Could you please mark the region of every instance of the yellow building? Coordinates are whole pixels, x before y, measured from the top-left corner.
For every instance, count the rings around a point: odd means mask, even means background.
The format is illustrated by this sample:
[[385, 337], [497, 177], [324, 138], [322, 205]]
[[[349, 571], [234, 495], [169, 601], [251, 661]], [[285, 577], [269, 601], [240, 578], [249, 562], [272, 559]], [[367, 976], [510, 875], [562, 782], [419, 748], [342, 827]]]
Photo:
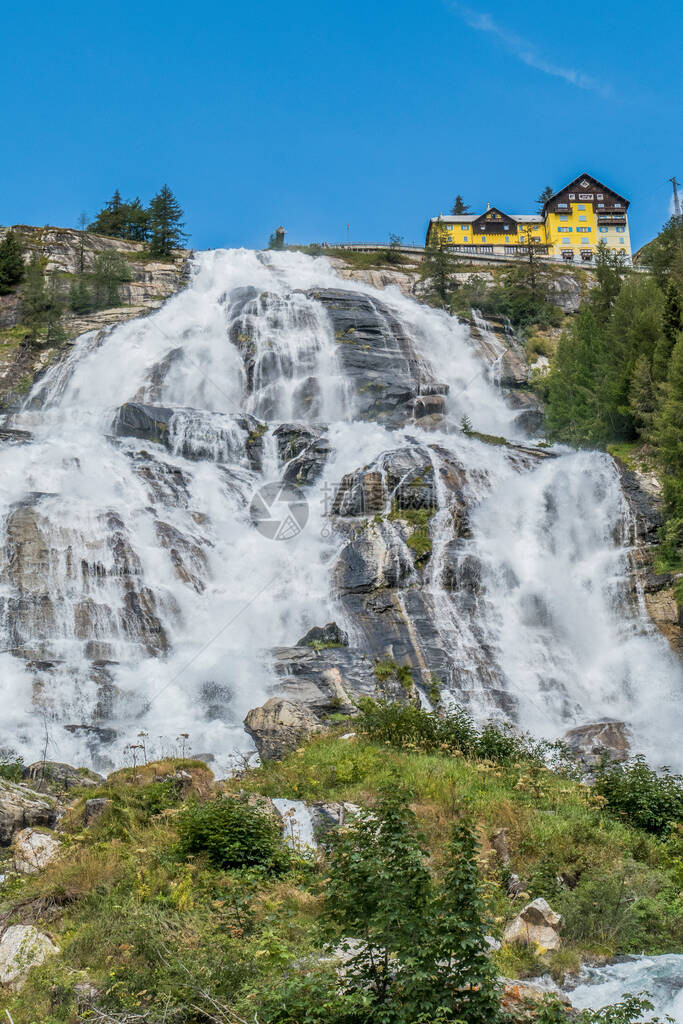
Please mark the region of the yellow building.
[[627, 213], [630, 202], [586, 173], [577, 178], [550, 197], [539, 214], [510, 214], [489, 205], [484, 213], [434, 217], [429, 222], [426, 245], [444, 245], [458, 252], [503, 255], [523, 254], [532, 243], [539, 255], [560, 260], [590, 263], [600, 242], [604, 242], [609, 250], [621, 254], [630, 264], [631, 250]]

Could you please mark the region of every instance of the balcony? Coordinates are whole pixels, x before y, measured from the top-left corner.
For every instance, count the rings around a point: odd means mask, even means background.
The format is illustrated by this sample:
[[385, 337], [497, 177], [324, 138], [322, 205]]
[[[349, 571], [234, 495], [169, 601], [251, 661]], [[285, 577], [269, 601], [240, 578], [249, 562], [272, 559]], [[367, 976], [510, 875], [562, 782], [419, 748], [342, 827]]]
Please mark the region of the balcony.
[[620, 225], [626, 225], [627, 221], [626, 213], [598, 213], [597, 215], [597, 221], [599, 225], [607, 225], [611, 224]]

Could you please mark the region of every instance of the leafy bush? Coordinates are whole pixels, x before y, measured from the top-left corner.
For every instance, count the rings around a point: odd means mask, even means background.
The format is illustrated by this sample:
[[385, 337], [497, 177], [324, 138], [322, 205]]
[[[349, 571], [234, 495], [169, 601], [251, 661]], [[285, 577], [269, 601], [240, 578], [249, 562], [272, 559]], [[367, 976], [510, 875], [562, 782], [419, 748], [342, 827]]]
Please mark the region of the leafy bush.
[[249, 867], [260, 867], [273, 874], [279, 874], [285, 871], [290, 863], [290, 855], [277, 824], [267, 815], [248, 805], [245, 800], [223, 796], [203, 803], [191, 802], [183, 809], [177, 820], [179, 837], [179, 851], [183, 857], [199, 854], [205, 855], [212, 866], [222, 869], [231, 869]]
[[643, 756], [639, 755], [629, 763], [607, 762], [600, 767], [595, 784], [596, 792], [606, 799], [608, 809], [624, 818], [633, 825], [655, 835], [666, 836], [673, 826], [683, 821], [683, 777], [671, 774], [667, 767], [659, 775], [647, 765]]
[[510, 727], [489, 723], [479, 731], [467, 711], [459, 707], [437, 712], [429, 711], [411, 704], [405, 705], [363, 698], [359, 703], [361, 713], [357, 722], [358, 729], [372, 740], [387, 743], [403, 749], [415, 749], [425, 753], [461, 753], [467, 756], [485, 759], [502, 764], [510, 764], [522, 761], [532, 761], [542, 764], [546, 753], [553, 745], [540, 743], [517, 733]]
[[24, 764], [23, 758], [17, 755], [14, 751], [8, 750], [2, 750], [0, 753], [0, 779], [17, 782], [22, 781]]

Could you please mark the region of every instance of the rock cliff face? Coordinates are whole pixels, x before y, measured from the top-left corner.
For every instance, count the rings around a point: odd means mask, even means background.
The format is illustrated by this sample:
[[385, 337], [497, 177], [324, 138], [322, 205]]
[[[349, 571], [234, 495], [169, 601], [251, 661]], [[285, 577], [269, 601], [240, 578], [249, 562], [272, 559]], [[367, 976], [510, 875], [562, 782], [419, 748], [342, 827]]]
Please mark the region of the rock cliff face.
[[659, 528], [663, 523], [661, 487], [655, 474], [645, 468], [634, 469], [617, 460], [624, 493], [632, 513], [634, 584], [645, 603], [649, 616], [657, 628], [664, 634], [679, 657], [683, 657], [683, 607], [679, 607], [675, 595], [675, 588], [680, 580], [680, 575], [668, 572], [658, 573], [655, 567]]
[[[148, 258], [144, 244], [123, 240], [70, 229], [16, 225], [12, 227], [21, 239], [27, 261], [34, 252], [43, 258], [46, 273], [56, 273], [66, 289], [70, 278], [80, 270], [82, 249], [84, 270], [91, 271], [98, 254], [119, 253], [126, 261], [132, 279], [119, 286], [121, 305], [80, 316], [72, 314], [64, 315], [63, 324], [68, 343], [60, 348], [43, 347], [39, 349], [23, 342], [19, 326], [21, 321], [21, 286], [16, 293], [0, 297], [0, 332], [4, 342], [0, 356], [0, 407], [11, 408], [24, 397], [35, 377], [68, 354], [70, 341], [87, 331], [98, 331], [144, 314], [159, 307], [163, 301], [183, 286], [187, 276], [189, 251], [179, 250], [172, 261], [156, 261]], [[0, 228], [0, 238], [7, 229]]]

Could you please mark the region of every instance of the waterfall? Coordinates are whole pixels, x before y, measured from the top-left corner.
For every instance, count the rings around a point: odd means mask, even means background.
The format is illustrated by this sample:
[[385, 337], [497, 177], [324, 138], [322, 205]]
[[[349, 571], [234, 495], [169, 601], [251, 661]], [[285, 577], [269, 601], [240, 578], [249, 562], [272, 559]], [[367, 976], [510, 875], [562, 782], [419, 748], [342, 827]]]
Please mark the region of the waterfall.
[[[633, 590], [628, 561], [628, 513], [612, 461], [605, 455], [495, 445], [464, 435], [458, 426], [465, 415], [478, 431], [512, 438], [524, 436], [516, 411], [493, 382], [467, 326], [390, 288], [383, 291], [337, 277], [326, 260], [290, 253], [259, 254], [242, 250], [198, 253], [188, 286], [152, 315], [78, 338], [67, 359], [47, 372], [10, 423], [31, 432], [30, 442], [0, 447], [4, 487], [0, 498], [0, 746], [35, 760], [47, 745], [48, 757], [105, 768], [124, 763], [140, 731], [154, 756], [184, 750], [221, 754], [248, 745], [241, 723], [246, 712], [278, 689], [272, 649], [293, 646], [312, 626], [335, 620], [350, 634], [350, 655], [409, 647], [422, 680], [438, 674], [447, 700], [465, 701], [479, 717], [505, 714], [541, 735], [557, 736], [573, 725], [616, 717], [628, 723], [636, 746], [660, 761], [664, 742], [680, 721], [681, 672], [662, 637], [654, 631]], [[374, 557], [383, 550], [381, 596], [395, 595], [394, 635], [371, 636], [389, 616], [368, 618], [367, 586], [345, 596], [332, 581], [353, 537]], [[405, 524], [391, 512], [401, 487], [413, 488], [427, 510], [431, 555], [416, 561]], [[343, 481], [368, 472], [384, 490], [372, 517], [332, 510]], [[257, 491], [282, 477], [293, 492], [261, 492], [274, 519], [290, 517], [287, 541], [269, 540], [250, 512]]]
[[667, 1014], [677, 1024], [683, 1024], [683, 956], [674, 954], [656, 956], [629, 956], [601, 967], [583, 967], [576, 986], [566, 993], [576, 1009], [599, 1009], [619, 1001], [626, 993], [635, 994], [646, 991], [654, 1010], [642, 1018], [645, 1022], [654, 1017], [660, 1020], [665, 1019]]

